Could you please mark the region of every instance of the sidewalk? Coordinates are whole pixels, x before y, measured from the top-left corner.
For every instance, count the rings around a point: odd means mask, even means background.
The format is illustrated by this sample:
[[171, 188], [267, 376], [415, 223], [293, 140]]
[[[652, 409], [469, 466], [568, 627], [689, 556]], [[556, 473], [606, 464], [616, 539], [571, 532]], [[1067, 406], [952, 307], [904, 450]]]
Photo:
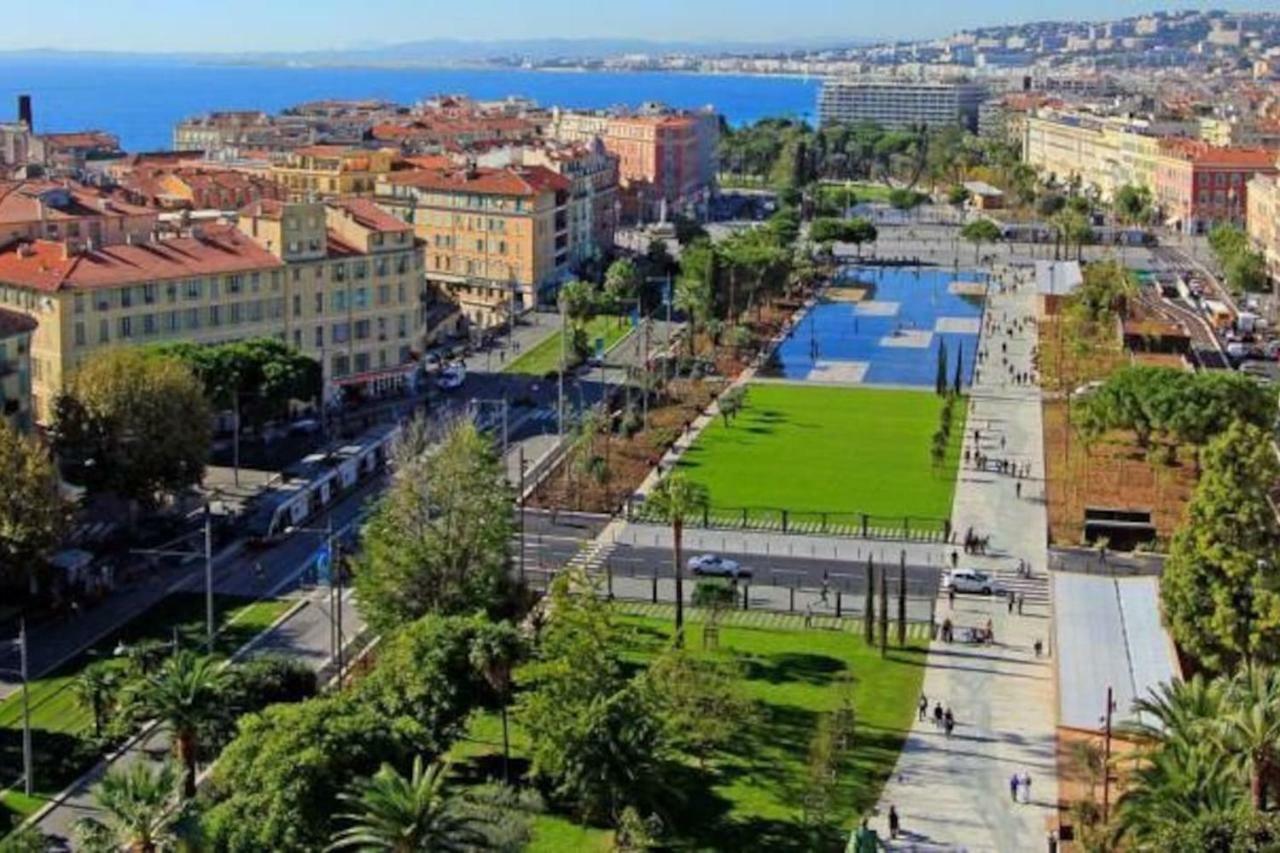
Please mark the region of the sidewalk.
[[[1029, 370], [1036, 332], [1031, 324], [1012, 336], [984, 327], [982, 342], [988, 353], [980, 378], [971, 391], [966, 448], [975, 451], [974, 430], [981, 430], [978, 446], [986, 456], [1031, 464], [1031, 477], [1022, 480], [969, 467], [962, 470], [953, 506], [954, 529], [991, 537], [990, 547], [1002, 557], [963, 556], [962, 564], [992, 572], [1004, 586], [1026, 598], [1023, 615], [1008, 612], [1006, 599], [960, 596], [952, 610], [945, 599], [939, 603], [939, 619], [951, 617], [958, 631], [992, 622], [997, 643], [983, 647], [932, 642], [922, 691], [932, 706], [936, 701], [953, 710], [957, 720], [956, 732], [949, 740], [929, 722], [918, 722], [910, 732], [894, 774], [881, 796], [876, 822], [880, 830], [890, 805], [897, 807], [905, 834], [888, 849], [944, 851], [1023, 851], [1044, 849], [1048, 822], [1056, 808], [1054, 683], [1051, 657], [1035, 658], [1033, 642], [1049, 640], [1051, 612], [1047, 574], [1046, 513], [1043, 498], [1044, 465], [1039, 391], [1010, 383], [1000, 362], [1002, 342], [1016, 371]], [[1029, 282], [1014, 293], [991, 293], [986, 315], [997, 322], [1034, 315], [1034, 292]], [[1011, 803], [1009, 777], [1025, 770], [1032, 778], [1030, 804]], [[1015, 566], [1019, 557], [1031, 563], [1032, 578], [1019, 578]]]

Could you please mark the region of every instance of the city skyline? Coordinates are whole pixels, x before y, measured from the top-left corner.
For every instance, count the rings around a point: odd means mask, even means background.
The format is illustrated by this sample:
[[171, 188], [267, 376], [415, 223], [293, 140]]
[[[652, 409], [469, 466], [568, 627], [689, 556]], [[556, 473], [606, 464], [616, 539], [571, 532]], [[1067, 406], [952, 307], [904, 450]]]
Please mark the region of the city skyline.
[[[1133, 2], [1120, 6], [1096, 0], [1069, 3], [1059, 0], [1030, 4], [1012, 0], [994, 0], [978, 9], [959, 8], [945, 0], [919, 0], [906, 20], [893, 9], [860, 0], [852, 4], [825, 0], [804, 0], [784, 6], [763, 0], [716, 0], [695, 4], [659, 0], [631, 9], [612, 6], [603, 20], [600, 8], [584, 0], [559, 0], [540, 6], [536, 18], [517, 0], [491, 0], [466, 6], [424, 7], [404, 0], [368, 0], [355, 21], [337, 0], [315, 0], [304, 19], [291, 4], [226, 0], [216, 17], [196, 19], [171, 15], [171, 7], [156, 0], [117, 0], [86, 7], [54, 6], [38, 17], [12, 19], [0, 39], [0, 51], [55, 49], [73, 51], [114, 51], [131, 53], [297, 51], [369, 48], [427, 40], [460, 40], [491, 49], [500, 41], [619, 39], [665, 43], [757, 43], [761, 46], [940, 37], [961, 29], [1044, 20], [1102, 20], [1157, 11], [1181, 11], [1206, 8], [1198, 2]], [[1233, 12], [1266, 11], [1273, 7], [1265, 0], [1220, 0], [1209, 7]]]

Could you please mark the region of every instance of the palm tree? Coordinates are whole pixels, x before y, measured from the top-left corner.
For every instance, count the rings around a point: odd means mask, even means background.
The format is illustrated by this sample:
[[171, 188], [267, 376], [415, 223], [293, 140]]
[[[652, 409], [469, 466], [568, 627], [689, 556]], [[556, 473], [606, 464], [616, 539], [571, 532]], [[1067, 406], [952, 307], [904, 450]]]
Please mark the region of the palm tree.
[[199, 754], [198, 733], [204, 725], [220, 713], [220, 698], [226, 681], [225, 674], [207, 657], [198, 656], [190, 651], [179, 651], [168, 660], [161, 670], [153, 675], [139, 692], [139, 709], [147, 716], [159, 719], [169, 726], [176, 755], [184, 770], [183, 795], [189, 798], [196, 793], [196, 765]]
[[1230, 757], [1231, 766], [1249, 779], [1251, 803], [1256, 813], [1265, 810], [1267, 803], [1266, 782], [1277, 767], [1277, 747], [1280, 742], [1280, 673], [1269, 668], [1253, 665], [1237, 673], [1226, 685], [1225, 696], [1228, 712], [1218, 718], [1218, 739], [1224, 753]]
[[178, 773], [172, 764], [166, 763], [154, 771], [144, 760], [138, 760], [126, 768], [110, 771], [93, 789], [94, 800], [104, 817], [83, 818], [76, 823], [77, 849], [102, 853], [124, 851], [131, 853], [151, 853], [172, 849], [178, 840], [177, 827], [186, 815], [181, 803]]
[[115, 669], [105, 662], [100, 662], [84, 669], [73, 683], [73, 689], [78, 705], [92, 713], [95, 738], [101, 738], [108, 710], [113, 704], [113, 694], [118, 685], [118, 678]]
[[673, 536], [673, 553], [676, 589], [676, 607], [675, 630], [677, 644], [683, 644], [683, 578], [682, 537], [685, 520], [694, 514], [703, 512], [709, 507], [709, 495], [705, 487], [689, 480], [682, 474], [672, 473], [654, 488], [647, 502], [662, 518], [671, 524]]
[[414, 758], [410, 777], [406, 778], [389, 765], [385, 763], [374, 776], [339, 797], [353, 810], [339, 816], [351, 824], [335, 836], [328, 850], [388, 851], [392, 853], [415, 853], [420, 850], [435, 853], [453, 853], [474, 849], [486, 843], [481, 820], [473, 814], [466, 814], [459, 807], [461, 802], [447, 793], [447, 765], [436, 761], [426, 768], [421, 755]]
[[478, 631], [472, 642], [470, 660], [473, 667], [478, 670], [498, 696], [503, 734], [503, 781], [509, 783], [509, 764], [510, 748], [508, 718], [508, 708], [514, 666], [523, 654], [524, 645], [522, 635], [508, 622], [492, 623], [486, 622]]

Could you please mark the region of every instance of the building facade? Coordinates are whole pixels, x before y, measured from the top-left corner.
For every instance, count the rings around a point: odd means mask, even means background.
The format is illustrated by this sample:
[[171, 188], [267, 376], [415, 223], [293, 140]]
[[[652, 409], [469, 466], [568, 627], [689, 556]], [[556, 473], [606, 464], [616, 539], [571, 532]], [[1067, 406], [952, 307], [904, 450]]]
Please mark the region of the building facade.
[[542, 166], [487, 168], [468, 164], [449, 168], [403, 171], [384, 176], [378, 185], [378, 203], [412, 226], [423, 245], [427, 280], [459, 303], [466, 321], [475, 329], [499, 325], [548, 296], [569, 274], [570, 254], [569, 206], [572, 181]]
[[1244, 228], [1248, 207], [1248, 184], [1255, 175], [1276, 175], [1275, 152], [1263, 149], [1219, 148], [1197, 140], [1164, 140], [1155, 183], [1155, 198], [1167, 226], [1185, 233], [1202, 234], [1221, 222]]
[[681, 213], [695, 217], [702, 216], [712, 193], [718, 168], [719, 118], [713, 111], [675, 112], [653, 104], [635, 113], [554, 111], [548, 129], [549, 136], [562, 141], [588, 144], [599, 138], [607, 152], [619, 158], [618, 172], [624, 213], [631, 220], [651, 221]]
[[28, 432], [32, 425], [31, 403], [32, 399], [30, 350], [32, 336], [37, 327], [37, 322], [25, 314], [0, 308], [0, 417], [18, 432]]
[[282, 163], [270, 166], [269, 177], [283, 187], [289, 201], [301, 202], [334, 197], [373, 195], [379, 178], [391, 172], [398, 154], [391, 150], [370, 150], [333, 145], [317, 145], [305, 147], [289, 152]]
[[372, 393], [413, 380], [424, 341], [427, 293], [423, 277], [421, 249], [410, 228], [363, 198], [308, 204], [257, 203], [242, 211], [236, 225], [194, 226], [186, 236], [135, 241], [92, 247], [65, 240], [22, 240], [0, 251], [0, 308], [26, 315], [38, 323], [31, 342], [32, 413], [37, 423], [49, 422], [53, 398], [73, 371], [102, 348], [179, 340], [209, 345], [266, 336], [288, 342], [323, 365], [326, 401]]
[[887, 78], [850, 78], [824, 80], [819, 96], [818, 107], [819, 122], [823, 125], [846, 123], [872, 122], [887, 128], [901, 128], [921, 124], [931, 127], [960, 125], [977, 132], [979, 107], [987, 95], [987, 89], [980, 84], [964, 81], [949, 82]]
[[1247, 184], [1246, 204], [1247, 208], [1246, 220], [1249, 237], [1254, 247], [1264, 255], [1271, 281], [1280, 284], [1280, 176], [1273, 174], [1256, 174]]

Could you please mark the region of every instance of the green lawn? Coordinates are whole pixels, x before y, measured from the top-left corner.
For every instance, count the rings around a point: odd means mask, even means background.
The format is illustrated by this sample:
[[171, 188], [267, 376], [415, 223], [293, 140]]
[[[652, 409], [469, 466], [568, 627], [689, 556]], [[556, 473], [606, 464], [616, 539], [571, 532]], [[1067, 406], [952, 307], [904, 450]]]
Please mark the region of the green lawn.
[[[73, 687], [76, 678], [87, 665], [99, 660], [114, 660], [113, 651], [119, 642], [131, 644], [144, 640], [171, 641], [176, 626], [180, 643], [187, 648], [202, 648], [205, 636], [204, 595], [199, 593], [179, 593], [167, 597], [140, 616], [45, 677], [32, 682], [29, 691], [37, 789], [41, 795], [53, 795], [90, 765], [97, 754], [91, 742], [92, 713], [77, 702]], [[285, 600], [271, 600], [248, 603], [237, 597], [217, 597], [215, 605], [224, 622], [217, 640], [217, 655], [224, 658], [271, 625], [290, 604]], [[16, 692], [0, 704], [0, 786], [10, 785], [21, 777], [22, 694]], [[44, 804], [41, 798], [24, 798], [17, 792], [0, 793], [0, 805], [19, 814], [29, 813]]]
[[[558, 332], [550, 335], [538, 344], [507, 365], [503, 372], [528, 374], [541, 376], [559, 368], [561, 356], [561, 336]], [[600, 315], [589, 321], [586, 328], [588, 340], [594, 351], [597, 338], [603, 338], [606, 351], [614, 346], [632, 330], [629, 318], [610, 315]]]
[[[892, 650], [884, 659], [852, 632], [721, 625], [719, 654], [734, 656], [742, 667], [744, 691], [758, 702], [758, 715], [726, 752], [712, 762], [706, 775], [692, 775], [685, 805], [673, 818], [676, 849], [801, 850], [804, 842], [797, 831], [801, 809], [808, 748], [821, 713], [836, 709], [841, 698], [839, 679], [846, 672], [850, 675], [857, 722], [853, 754], [840, 781], [838, 823], [848, 829], [875, 804], [909, 730], [923, 674], [923, 650], [916, 646]], [[538, 819], [533, 850], [608, 850], [609, 831], [584, 827], [553, 813]], [[467, 740], [459, 743], [451, 754], [461, 773], [472, 774], [481, 766], [495, 772], [501, 752], [500, 727], [494, 714], [475, 718]], [[622, 622], [631, 629], [625, 657], [640, 666], [666, 646], [670, 639], [671, 619], [627, 615]], [[513, 728], [513, 752], [518, 759], [527, 746], [517, 721]], [[701, 625], [691, 624], [687, 633], [690, 648], [701, 648]]]
[[[854, 181], [850, 183], [848, 195], [850, 199], [849, 204], [854, 204], [870, 202], [888, 202], [891, 188], [882, 183]], [[842, 182], [834, 182], [820, 185], [819, 193], [822, 200], [843, 208], [846, 203], [846, 185]]]
[[891, 389], [823, 387], [786, 384], [751, 384], [744, 411], [727, 428], [721, 418], [707, 428], [679, 464], [691, 479], [707, 485], [714, 509], [733, 512], [745, 507], [761, 515], [787, 509], [791, 521], [818, 513], [868, 513], [885, 524], [905, 516], [930, 519], [949, 518], [963, 433], [964, 402], [957, 402], [946, 464], [935, 472], [930, 455], [931, 435], [938, 429], [942, 400], [933, 393]]

